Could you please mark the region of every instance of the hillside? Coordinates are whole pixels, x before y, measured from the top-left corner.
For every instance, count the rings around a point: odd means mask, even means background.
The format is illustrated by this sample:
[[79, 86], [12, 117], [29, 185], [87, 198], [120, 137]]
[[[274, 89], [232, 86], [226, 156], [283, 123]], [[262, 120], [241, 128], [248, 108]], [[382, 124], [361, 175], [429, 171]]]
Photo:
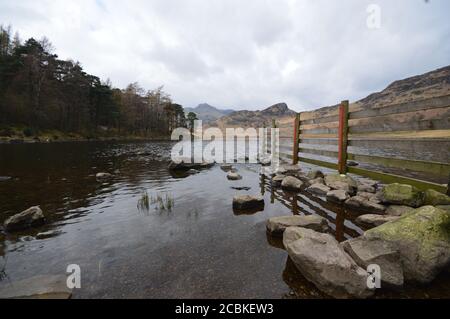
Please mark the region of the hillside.
[[[396, 81], [387, 86], [384, 90], [372, 94], [356, 102], [350, 104], [350, 110], [354, 111], [358, 110], [376, 108], [382, 107], [388, 105], [397, 104], [430, 98], [442, 96], [450, 94], [450, 65], [436, 70], [401, 80]], [[324, 107], [314, 111], [322, 112], [324, 117], [325, 116], [335, 115], [338, 106], [334, 106]]]
[[194, 108], [185, 108], [185, 113], [194, 112], [200, 120], [207, 122], [215, 121], [216, 120], [233, 112], [233, 110], [225, 110], [219, 109], [206, 103], [203, 103]]
[[222, 129], [228, 127], [253, 127], [257, 128], [265, 126], [270, 126], [274, 118], [277, 122], [277, 123], [286, 119], [287, 118], [292, 118], [295, 116], [295, 112], [289, 109], [286, 103], [280, 103], [269, 107], [261, 111], [248, 111], [246, 110], [233, 112], [226, 116], [222, 117], [213, 123], [210, 123]]

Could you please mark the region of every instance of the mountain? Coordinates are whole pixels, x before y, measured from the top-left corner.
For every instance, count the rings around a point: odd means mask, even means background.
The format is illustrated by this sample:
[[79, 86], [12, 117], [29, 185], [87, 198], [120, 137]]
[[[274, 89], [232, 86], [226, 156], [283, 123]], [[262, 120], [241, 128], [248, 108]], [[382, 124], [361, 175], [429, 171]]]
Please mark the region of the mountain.
[[225, 110], [219, 109], [210, 105], [206, 103], [203, 103], [194, 108], [185, 108], [185, 113], [194, 112], [200, 120], [207, 122], [215, 121], [216, 120], [223, 116], [227, 115], [233, 112], [233, 110]]
[[288, 118], [290, 119], [295, 116], [295, 112], [289, 109], [286, 103], [278, 103], [267, 108], [261, 111], [248, 111], [246, 110], [233, 112], [215, 121], [214, 125], [220, 128], [233, 127], [244, 127], [242, 128], [250, 127], [259, 128], [265, 126], [263, 125], [270, 127], [274, 118], [278, 123]]

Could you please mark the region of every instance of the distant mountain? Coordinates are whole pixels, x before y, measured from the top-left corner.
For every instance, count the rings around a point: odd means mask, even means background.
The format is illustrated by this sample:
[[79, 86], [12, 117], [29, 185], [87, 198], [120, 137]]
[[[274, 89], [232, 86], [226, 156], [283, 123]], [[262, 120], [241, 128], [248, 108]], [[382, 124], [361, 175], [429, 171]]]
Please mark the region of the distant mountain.
[[185, 113], [194, 112], [200, 120], [207, 122], [215, 121], [216, 120], [233, 112], [233, 110], [225, 109], [226, 110], [219, 109], [206, 103], [203, 103], [194, 108], [185, 108]]
[[259, 128], [264, 126], [270, 127], [272, 124], [272, 120], [275, 119], [278, 123], [288, 118], [292, 118], [295, 116], [295, 112], [289, 109], [286, 103], [280, 103], [269, 107], [261, 111], [249, 111], [245, 110], [241, 111], [236, 111], [222, 117], [216, 121], [215, 121], [214, 125], [220, 128], [233, 127], [240, 127], [245, 128], [250, 127]]

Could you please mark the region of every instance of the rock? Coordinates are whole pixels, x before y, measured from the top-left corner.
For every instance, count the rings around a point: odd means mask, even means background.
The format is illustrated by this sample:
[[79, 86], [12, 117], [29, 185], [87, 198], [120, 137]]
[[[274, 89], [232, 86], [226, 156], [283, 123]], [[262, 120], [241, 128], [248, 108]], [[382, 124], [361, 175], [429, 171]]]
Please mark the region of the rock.
[[406, 206], [392, 205], [388, 207], [385, 213], [390, 216], [402, 216], [415, 210], [414, 209], [408, 206]]
[[402, 217], [395, 221], [387, 223], [372, 229], [365, 232], [364, 237], [371, 240], [376, 239], [384, 241], [392, 245], [399, 251], [402, 261], [405, 280], [423, 283], [429, 283], [445, 268], [450, 264], [450, 213], [431, 206], [424, 206]]
[[436, 206], [436, 208], [449, 212], [450, 212], [450, 205], [440, 205]]
[[0, 176], [0, 182], [2, 182], [7, 181], [11, 179], [11, 177], [7, 176]]
[[205, 162], [201, 163], [189, 163], [192, 162], [188, 159], [183, 159], [180, 163], [176, 163], [172, 161], [169, 163], [168, 168], [171, 171], [187, 171], [191, 169], [198, 169], [209, 168], [215, 165], [214, 163], [209, 163]]
[[195, 169], [190, 169], [187, 173], [192, 175], [200, 173], [199, 172], [199, 171]]
[[359, 164], [358, 162], [352, 161], [347, 161], [347, 166], [352, 167], [358, 166]]
[[233, 168], [233, 166], [229, 164], [224, 164], [219, 167], [223, 170], [223, 171], [228, 172], [232, 170]]
[[433, 206], [442, 205], [450, 205], [450, 197], [444, 194], [439, 192], [432, 189], [428, 189], [427, 191], [426, 189], [424, 196], [425, 196], [424, 201], [424, 205], [429, 205]]
[[404, 205], [416, 208], [416, 207], [420, 207], [423, 203], [424, 198], [424, 194], [414, 187], [410, 185], [394, 183], [385, 186], [382, 191], [382, 202], [384, 203], [398, 205]]
[[13, 231], [17, 231], [25, 229], [32, 227], [36, 227], [42, 225], [45, 221], [45, 217], [42, 211], [39, 206], [35, 206], [26, 210], [7, 219], [4, 223], [4, 229], [9, 232]]
[[362, 215], [358, 217], [355, 221], [357, 224], [365, 226], [372, 227], [370, 228], [376, 227], [388, 222], [396, 220], [401, 217], [397, 216], [380, 215], [374, 214], [365, 214], [367, 215]]
[[312, 180], [309, 180], [309, 183], [307, 184], [312, 185], [317, 184], [321, 184], [325, 185], [324, 178], [320, 177], [317, 178]]
[[299, 166], [295, 165], [284, 165], [279, 168], [285, 172], [282, 174], [289, 176], [296, 176], [297, 174], [301, 172], [301, 170]]
[[381, 199], [377, 196], [377, 194], [365, 192], [358, 192], [357, 195], [358, 196], [363, 198], [374, 203], [381, 203]]
[[251, 187], [248, 187], [245, 186], [241, 187], [230, 187], [235, 190], [241, 191], [244, 190], [242, 191], [247, 191], [251, 190]]
[[55, 275], [53, 276], [37, 276], [23, 280], [10, 283], [0, 288], [0, 299], [67, 299], [71, 298], [72, 292], [67, 286], [67, 277], [63, 275]]
[[263, 166], [270, 166], [271, 164], [271, 158], [269, 157], [262, 157], [259, 159], [259, 163]]
[[263, 197], [259, 196], [241, 195], [243, 196], [235, 196], [233, 199], [233, 208], [239, 210], [244, 210], [255, 209], [264, 208], [265, 203]]
[[331, 190], [333, 191], [329, 191], [326, 195], [327, 200], [331, 202], [340, 203], [344, 202], [351, 197], [349, 195], [346, 191], [342, 190]]
[[312, 180], [319, 178], [323, 178], [326, 176], [319, 170], [311, 170], [307, 175], [308, 178]]
[[242, 176], [237, 173], [233, 172], [229, 172], [227, 175], [227, 179], [233, 181], [241, 180], [242, 178]]
[[345, 206], [358, 211], [361, 211], [373, 214], [381, 214], [381, 215], [385, 213], [386, 207], [383, 205], [370, 201], [363, 197], [359, 196], [354, 196], [345, 201]]
[[359, 192], [372, 193], [376, 193], [376, 188], [368, 184], [359, 184], [357, 190], [359, 194]]
[[308, 229], [297, 227], [290, 227], [286, 229], [283, 238], [283, 242], [292, 261], [305, 278], [316, 285], [316, 287], [326, 294], [336, 298], [366, 298], [374, 293], [367, 288], [367, 272], [356, 264], [351, 258], [331, 235], [319, 233]]
[[108, 173], [105, 173], [101, 172], [103, 173], [98, 173], [96, 174], [96, 178], [98, 181], [102, 181], [112, 178], [113, 175]]
[[289, 190], [298, 191], [302, 188], [303, 184], [303, 182], [296, 178], [292, 176], [286, 176], [288, 177], [284, 178], [281, 184], [282, 188]]
[[352, 196], [356, 194], [356, 188], [355, 188], [351, 186], [348, 183], [337, 181], [333, 182], [331, 182], [327, 184], [325, 184], [333, 190], [342, 190], [346, 191], [349, 195], [353, 195]]
[[277, 187], [281, 186], [281, 185], [283, 181], [286, 177], [285, 175], [276, 175], [276, 176], [272, 178], [272, 185], [276, 186]]
[[361, 268], [366, 269], [370, 265], [375, 264], [380, 266], [382, 287], [386, 286], [390, 288], [398, 288], [403, 286], [404, 280], [402, 264], [401, 264], [399, 252], [390, 244], [379, 240], [368, 240], [363, 237], [352, 239], [341, 243], [345, 250]]
[[306, 189], [306, 191], [312, 194], [322, 196], [326, 196], [330, 189], [329, 187], [323, 184], [314, 184], [312, 185]]
[[325, 176], [325, 184], [330, 187], [331, 187], [330, 184], [337, 182], [339, 182], [347, 184], [352, 188], [356, 190], [358, 185], [357, 186], [357, 182], [354, 179], [347, 175], [331, 174]]
[[275, 236], [282, 236], [286, 228], [291, 227], [299, 227], [306, 228], [320, 232], [325, 232], [329, 230], [328, 222], [325, 218], [315, 215], [302, 216], [298, 215], [292, 216], [286, 216], [270, 218], [267, 222], [266, 227], [269, 233]]

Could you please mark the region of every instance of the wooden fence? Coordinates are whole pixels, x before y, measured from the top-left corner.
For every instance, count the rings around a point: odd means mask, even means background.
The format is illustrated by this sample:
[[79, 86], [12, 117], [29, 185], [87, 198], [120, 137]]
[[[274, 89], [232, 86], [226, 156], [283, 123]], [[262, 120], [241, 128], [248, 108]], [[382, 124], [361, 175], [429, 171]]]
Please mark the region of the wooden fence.
[[[358, 109], [357, 105], [349, 106], [349, 101], [344, 101], [337, 107], [326, 110], [298, 113], [295, 119], [290, 140], [292, 142], [289, 155], [289, 147], [282, 141], [289, 138], [288, 127], [282, 127], [280, 135], [281, 140], [280, 152], [282, 157], [291, 159], [293, 163], [304, 162], [338, 170], [341, 174], [352, 173], [372, 178], [388, 183], [397, 182], [410, 184], [422, 189], [431, 188], [444, 193], [449, 193], [449, 185], [427, 181], [427, 178], [416, 178], [400, 173], [405, 170], [432, 176], [448, 181], [450, 173], [450, 95], [436, 98], [366, 109]], [[379, 156], [379, 152], [375, 152], [375, 148], [382, 151], [386, 148], [400, 151], [407, 149], [409, 153], [419, 152], [429, 146], [433, 146], [435, 151], [440, 153], [440, 161], [431, 161], [400, 157], [392, 154]], [[369, 150], [369, 154], [363, 154], [349, 150], [349, 148], [363, 146]], [[362, 168], [366, 164], [382, 167], [382, 169]], [[383, 168], [392, 168], [400, 172], [392, 173], [385, 172]], [[349, 166], [350, 160], [363, 165]], [[305, 154], [315, 155], [312, 157]]]

